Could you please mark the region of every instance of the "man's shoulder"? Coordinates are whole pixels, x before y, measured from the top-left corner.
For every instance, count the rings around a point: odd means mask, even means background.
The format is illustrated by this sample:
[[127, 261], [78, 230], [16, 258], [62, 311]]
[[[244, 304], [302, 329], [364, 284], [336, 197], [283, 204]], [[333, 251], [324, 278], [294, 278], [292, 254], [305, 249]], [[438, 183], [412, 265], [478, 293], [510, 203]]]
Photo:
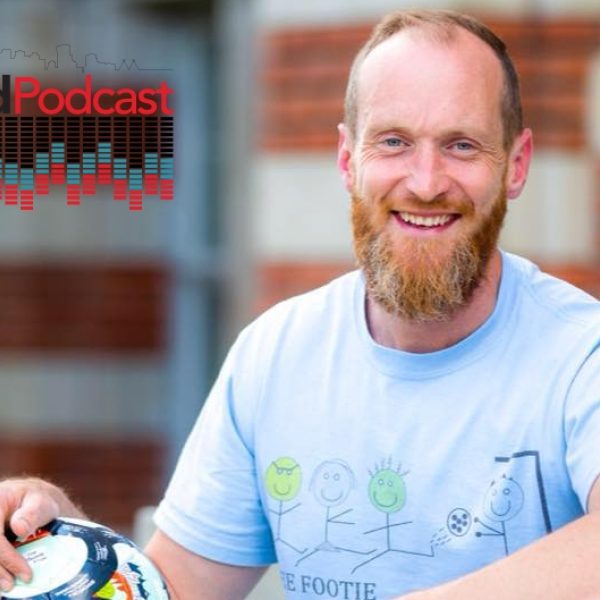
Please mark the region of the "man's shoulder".
[[319, 287], [281, 301], [269, 308], [248, 325], [244, 331], [245, 335], [256, 336], [267, 336], [271, 338], [289, 334], [298, 335], [302, 333], [308, 334], [318, 331], [324, 336], [326, 329], [330, 329], [333, 321], [346, 320], [351, 319], [354, 313], [354, 301], [357, 287], [362, 285], [361, 274], [358, 269], [344, 274]]
[[337, 277], [318, 287], [280, 301], [265, 311], [258, 319], [267, 318], [277, 315], [292, 313], [295, 311], [309, 311], [317, 309], [336, 307], [340, 301], [344, 307], [351, 305], [355, 291], [361, 277], [360, 270], [353, 270]]
[[595, 325], [600, 326], [600, 301], [585, 291], [564, 280], [544, 271], [528, 259], [505, 252], [506, 259], [516, 273], [518, 284], [525, 292], [529, 302], [535, 307], [536, 311], [560, 322], [578, 324], [584, 328]]

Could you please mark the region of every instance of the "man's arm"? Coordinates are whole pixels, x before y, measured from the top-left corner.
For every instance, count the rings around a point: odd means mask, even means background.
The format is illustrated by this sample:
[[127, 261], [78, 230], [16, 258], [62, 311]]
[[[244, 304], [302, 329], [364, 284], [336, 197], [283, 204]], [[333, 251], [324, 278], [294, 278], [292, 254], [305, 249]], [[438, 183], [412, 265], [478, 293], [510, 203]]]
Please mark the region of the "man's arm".
[[264, 573], [266, 567], [242, 567], [227, 565], [210, 560], [189, 551], [158, 530], [153, 536], [146, 547], [145, 552], [160, 571], [169, 589], [172, 600], [243, 600]]
[[600, 477], [595, 483], [589, 496], [587, 515], [543, 538], [508, 557], [475, 572], [441, 586], [403, 596], [401, 600], [472, 600], [476, 599], [497, 600], [592, 600], [600, 598], [600, 570], [599, 566], [600, 548]]

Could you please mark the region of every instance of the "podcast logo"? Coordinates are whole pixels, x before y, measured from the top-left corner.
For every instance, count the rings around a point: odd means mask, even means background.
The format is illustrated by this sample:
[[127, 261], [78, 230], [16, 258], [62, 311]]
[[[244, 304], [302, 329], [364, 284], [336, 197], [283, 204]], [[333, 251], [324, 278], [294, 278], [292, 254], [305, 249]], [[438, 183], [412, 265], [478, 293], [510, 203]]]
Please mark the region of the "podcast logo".
[[[142, 211], [144, 196], [155, 196], [166, 201], [173, 200], [174, 184], [174, 127], [173, 90], [165, 80], [156, 81], [156, 72], [169, 69], [141, 68], [135, 60], [116, 63], [101, 61], [96, 54], [87, 54], [81, 64], [76, 60], [69, 45], [57, 45], [55, 58], [43, 58], [39, 54], [7, 49], [0, 50], [1, 87], [0, 92], [0, 201], [9, 206], [17, 206], [23, 211], [33, 211], [35, 200], [49, 195], [52, 187], [66, 188], [66, 206], [81, 206], [87, 196], [95, 196], [101, 187], [112, 188], [113, 200], [127, 202], [130, 211]], [[40, 77], [7, 73], [20, 67], [40, 71]], [[137, 82], [143, 79], [144, 85], [129, 83], [134, 74]]]

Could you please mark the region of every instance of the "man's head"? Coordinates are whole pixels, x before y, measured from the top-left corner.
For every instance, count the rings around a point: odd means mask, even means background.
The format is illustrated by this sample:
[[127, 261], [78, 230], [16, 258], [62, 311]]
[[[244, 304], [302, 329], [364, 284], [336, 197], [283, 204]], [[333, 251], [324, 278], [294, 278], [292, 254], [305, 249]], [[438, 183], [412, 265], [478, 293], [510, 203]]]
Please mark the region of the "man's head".
[[517, 136], [523, 129], [523, 118], [518, 76], [505, 44], [494, 32], [477, 20], [467, 15], [445, 10], [423, 10], [421, 11], [396, 11], [383, 18], [374, 29], [370, 37], [356, 56], [351, 68], [346, 91], [344, 106], [344, 122], [351, 135], [356, 133], [358, 115], [359, 87], [358, 82], [360, 70], [367, 56], [379, 45], [394, 35], [412, 28], [438, 39], [442, 43], [451, 43], [461, 29], [469, 32], [477, 37], [489, 47], [497, 57], [503, 72], [504, 84], [502, 91], [501, 106], [505, 149], [508, 149]]
[[501, 41], [473, 19], [447, 12], [394, 13], [379, 25], [355, 61], [348, 86], [345, 124], [341, 126], [338, 163], [348, 190], [352, 193], [355, 252], [366, 276], [369, 295], [390, 313], [413, 320], [447, 320], [471, 300], [494, 254], [508, 199], [518, 196], [525, 182], [531, 151], [531, 133], [522, 129], [520, 105], [516, 75]]

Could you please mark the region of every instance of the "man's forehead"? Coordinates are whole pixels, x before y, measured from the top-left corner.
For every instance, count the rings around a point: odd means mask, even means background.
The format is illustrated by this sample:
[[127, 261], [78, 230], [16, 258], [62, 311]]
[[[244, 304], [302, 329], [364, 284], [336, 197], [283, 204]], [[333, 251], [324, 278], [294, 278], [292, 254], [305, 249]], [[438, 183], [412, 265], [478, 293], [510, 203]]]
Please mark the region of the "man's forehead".
[[411, 28], [395, 34], [373, 49], [365, 59], [358, 74], [358, 120], [362, 120], [379, 105], [398, 103], [412, 104], [435, 103], [435, 109], [445, 102], [459, 101], [469, 104], [479, 101], [483, 106], [491, 104], [497, 108], [496, 116], [500, 117], [500, 104], [504, 82], [500, 61], [488, 45], [471, 33], [455, 26], [450, 34], [440, 35], [418, 28]]
[[[457, 61], [463, 60], [465, 72], [474, 76], [483, 72], [502, 80], [502, 69], [499, 59], [485, 42], [470, 32], [455, 25], [446, 30], [438, 31], [439, 27], [430, 25], [423, 27], [410, 27], [392, 35], [374, 48], [365, 58], [359, 72], [359, 83], [368, 76], [373, 70], [382, 68], [392, 72], [422, 61], [429, 57], [437, 63], [456, 65]], [[423, 76], [428, 74], [424, 71]]]

